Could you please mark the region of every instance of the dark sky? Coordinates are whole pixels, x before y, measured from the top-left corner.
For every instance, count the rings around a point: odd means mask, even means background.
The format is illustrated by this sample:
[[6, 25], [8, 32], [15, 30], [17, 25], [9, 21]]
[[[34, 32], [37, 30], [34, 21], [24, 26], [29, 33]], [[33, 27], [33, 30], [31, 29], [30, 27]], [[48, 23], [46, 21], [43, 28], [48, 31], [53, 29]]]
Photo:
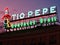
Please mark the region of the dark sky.
[[[25, 12], [25, 13], [29, 11], [30, 10], [35, 11], [33, 10], [40, 9], [47, 7], [47, 8], [53, 6], [57, 6], [57, 11], [58, 15], [57, 13], [59, 20], [60, 18], [60, 0], [0, 0], [0, 12], [3, 11], [4, 11], [4, 8], [8, 7], [10, 11], [10, 14], [14, 13], [18, 13]], [[3, 15], [4, 14], [0, 13], [0, 17], [3, 16]]]

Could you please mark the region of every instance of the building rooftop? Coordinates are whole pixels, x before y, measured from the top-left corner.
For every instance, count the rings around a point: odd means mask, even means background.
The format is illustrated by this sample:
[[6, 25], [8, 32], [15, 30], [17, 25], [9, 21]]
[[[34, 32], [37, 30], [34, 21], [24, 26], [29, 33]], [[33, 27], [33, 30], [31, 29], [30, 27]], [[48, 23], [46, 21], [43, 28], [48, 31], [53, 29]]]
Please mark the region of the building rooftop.
[[0, 34], [0, 38], [11, 37], [18, 36], [22, 36], [32, 34], [30, 35], [35, 34], [40, 34], [51, 33], [55, 32], [60, 31], [60, 26], [58, 25], [50, 25], [52, 26], [47, 26], [43, 27], [41, 26], [35, 27], [37, 28], [23, 30], [10, 32], [5, 32]]

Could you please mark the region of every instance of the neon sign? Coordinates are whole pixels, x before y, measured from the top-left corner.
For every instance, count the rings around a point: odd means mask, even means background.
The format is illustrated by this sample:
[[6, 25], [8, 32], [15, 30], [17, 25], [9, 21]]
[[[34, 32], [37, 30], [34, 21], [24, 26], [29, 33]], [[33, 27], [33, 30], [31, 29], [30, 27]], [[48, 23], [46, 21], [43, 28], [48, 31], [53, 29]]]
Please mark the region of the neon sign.
[[[38, 22], [36, 22], [36, 20], [33, 20], [28, 22], [21, 22], [17, 24], [12, 24], [11, 28], [21, 28], [22, 27], [34, 26], [34, 25], [37, 25]], [[39, 22], [41, 24], [45, 23], [46, 24], [46, 21], [47, 21], [47, 23], [56, 22], [56, 17], [48, 18], [47, 20], [44, 19], [42, 18], [39, 19]], [[53, 18], [53, 19], [52, 18]], [[53, 20], [53, 21], [52, 21]]]
[[[28, 29], [28, 27], [34, 26], [32, 27], [43, 26], [45, 24], [55, 23], [57, 20], [56, 14], [57, 10], [56, 12], [56, 6], [53, 6], [48, 9], [49, 8], [43, 8], [42, 10], [40, 9], [34, 11], [36, 12], [30, 11], [27, 13], [27, 18], [25, 14], [26, 13], [15, 14], [11, 15], [13, 16], [9, 15], [9, 11], [7, 7], [5, 10], [5, 14], [2, 18], [4, 21], [4, 28], [6, 29], [10, 29], [8, 30], [13, 29], [17, 29], [18, 27], [19, 30], [22, 29], [20, 30], [24, 29]], [[34, 15], [33, 16], [33, 14], [34, 14]], [[11, 19], [13, 20], [10, 20]]]
[[[34, 11], [29, 11], [27, 14], [27, 18], [37, 16], [48, 14], [57, 12], [56, 11], [56, 6], [51, 6], [53, 7], [48, 8], [50, 9], [46, 8], [36, 10], [33, 12]], [[13, 20], [24, 19], [26, 17], [25, 13], [21, 13], [19, 14], [13, 14], [12, 17]]]

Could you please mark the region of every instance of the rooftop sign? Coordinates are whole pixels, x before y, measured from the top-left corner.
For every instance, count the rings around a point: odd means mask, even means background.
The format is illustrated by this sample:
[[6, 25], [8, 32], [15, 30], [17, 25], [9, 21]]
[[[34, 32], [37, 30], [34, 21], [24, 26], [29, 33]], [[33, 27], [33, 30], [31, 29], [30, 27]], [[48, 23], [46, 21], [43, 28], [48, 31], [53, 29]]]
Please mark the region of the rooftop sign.
[[[28, 11], [27, 14], [27, 18], [34, 17], [34, 16], [38, 16], [48, 14], [57, 12], [56, 11], [56, 6], [51, 6], [50, 8], [46, 8], [38, 9], [33, 12], [34, 11]], [[15, 20], [22, 19], [26, 18], [26, 14], [22, 12], [23, 13], [17, 14], [13, 14], [12, 16], [12, 20]]]
[[[22, 12], [23, 13], [17, 14], [15, 14], [9, 15], [9, 11], [7, 7], [5, 10], [5, 13], [3, 17], [2, 18], [4, 21], [4, 27], [8, 32], [11, 28], [12, 30], [10, 31], [22, 30], [23, 29], [27, 29], [34, 28], [38, 26], [42, 26], [45, 25], [45, 26], [53, 24], [52, 23], [56, 24], [55, 23], [57, 20], [56, 14], [57, 10], [56, 11], [56, 6], [51, 6], [50, 8], [46, 8], [38, 9], [34, 11], [29, 11], [27, 12], [27, 16], [26, 18], [26, 14]], [[10, 19], [11, 19], [11, 20], [10, 21]]]

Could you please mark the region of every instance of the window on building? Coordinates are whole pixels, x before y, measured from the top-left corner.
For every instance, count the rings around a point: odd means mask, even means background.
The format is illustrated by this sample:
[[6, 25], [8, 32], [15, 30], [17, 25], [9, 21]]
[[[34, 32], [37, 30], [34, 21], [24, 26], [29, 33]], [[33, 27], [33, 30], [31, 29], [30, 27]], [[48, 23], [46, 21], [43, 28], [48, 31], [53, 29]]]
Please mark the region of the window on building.
[[46, 45], [45, 42], [39, 42], [38, 45]]
[[26, 45], [26, 40], [23, 40], [22, 45]]
[[41, 40], [44, 38], [40, 37], [38, 44], [39, 45], [45, 45], [47, 44], [43, 41], [45, 40]]
[[30, 43], [30, 45], [36, 45], [35, 40], [33, 38]]
[[1, 45], [3, 45], [1, 41], [0, 44]]
[[49, 41], [49, 45], [57, 44], [56, 43], [56, 38], [57, 37], [54, 36], [50, 37]]

